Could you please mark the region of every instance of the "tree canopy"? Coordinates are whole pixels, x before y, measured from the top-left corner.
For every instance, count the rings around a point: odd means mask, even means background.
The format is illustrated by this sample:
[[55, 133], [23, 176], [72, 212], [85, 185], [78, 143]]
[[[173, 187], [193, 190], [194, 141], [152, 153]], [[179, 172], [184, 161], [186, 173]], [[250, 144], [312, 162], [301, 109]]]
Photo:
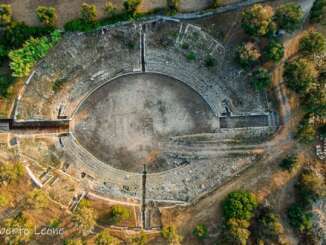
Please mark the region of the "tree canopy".
[[300, 41], [300, 51], [307, 54], [319, 54], [326, 50], [326, 39], [322, 33], [318, 32], [308, 32]]
[[299, 4], [293, 3], [287, 3], [289, 4], [284, 4], [279, 7], [276, 11], [275, 14], [275, 20], [279, 28], [288, 31], [294, 31], [302, 21], [303, 19], [304, 14]]

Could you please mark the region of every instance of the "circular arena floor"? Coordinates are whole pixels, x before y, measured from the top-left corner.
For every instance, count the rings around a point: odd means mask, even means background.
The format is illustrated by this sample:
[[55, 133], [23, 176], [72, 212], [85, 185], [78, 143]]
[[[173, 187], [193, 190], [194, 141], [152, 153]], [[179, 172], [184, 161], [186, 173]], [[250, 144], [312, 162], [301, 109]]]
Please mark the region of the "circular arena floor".
[[118, 169], [133, 172], [142, 172], [146, 164], [148, 172], [158, 172], [170, 169], [174, 167], [169, 161], [164, 153], [164, 145], [170, 137], [175, 136], [205, 132], [213, 132], [217, 125], [217, 121], [209, 106], [198, 93], [182, 82], [164, 75], [149, 73], [141, 73], [121, 76], [108, 82], [91, 93], [80, 105], [74, 114], [72, 132], [80, 144], [98, 159]]

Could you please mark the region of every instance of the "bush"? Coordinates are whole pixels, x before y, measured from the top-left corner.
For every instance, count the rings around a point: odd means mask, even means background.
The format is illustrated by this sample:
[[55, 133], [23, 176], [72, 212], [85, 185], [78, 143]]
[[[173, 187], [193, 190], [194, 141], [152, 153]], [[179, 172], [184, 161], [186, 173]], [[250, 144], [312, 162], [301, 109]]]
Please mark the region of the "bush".
[[232, 218], [227, 221], [227, 239], [225, 240], [229, 241], [230, 244], [247, 244], [247, 241], [250, 235], [250, 232], [248, 228], [249, 228], [250, 224], [247, 220], [238, 219], [234, 218]]
[[314, 2], [312, 9], [311, 7], [310, 18], [311, 22], [315, 23], [319, 23], [320, 21], [324, 19], [325, 21], [326, 4], [326, 0], [317, 0], [315, 1]]
[[69, 239], [71, 240], [66, 240], [64, 241], [64, 245], [85, 245], [84, 242], [80, 239]]
[[49, 50], [60, 40], [61, 36], [60, 32], [56, 31], [51, 33], [50, 37], [33, 38], [33, 37], [28, 40], [24, 43], [23, 47], [17, 50], [12, 51], [9, 53], [10, 63], [10, 67], [12, 71], [12, 75], [15, 77], [23, 77], [29, 75], [33, 67], [37, 61], [46, 56]]
[[96, 6], [91, 4], [83, 3], [81, 7], [80, 14], [82, 20], [87, 23], [92, 23], [96, 21], [96, 17], [97, 15], [96, 10]]
[[213, 0], [212, 3], [212, 8], [217, 8], [221, 6], [221, 0]]
[[316, 71], [314, 64], [310, 61], [306, 59], [302, 58], [300, 58], [290, 63], [286, 63], [284, 72], [283, 77], [284, 75], [284, 80], [289, 88], [298, 93], [305, 93], [310, 88], [313, 83], [315, 83], [318, 75], [317, 69]]
[[13, 78], [9, 75], [0, 75], [0, 97], [7, 98], [9, 94], [8, 91], [10, 87], [13, 83], [14, 82], [14, 78]]
[[0, 184], [4, 184], [5, 183], [10, 184], [10, 183], [18, 181], [20, 177], [21, 177], [25, 174], [25, 170], [22, 164], [18, 163], [13, 164], [13, 163], [4, 163], [0, 164]]
[[282, 5], [276, 10], [275, 16], [275, 20], [279, 28], [283, 29], [287, 31], [293, 31], [298, 28], [299, 24], [302, 22], [304, 14], [300, 6], [300, 5], [293, 3], [290, 3]]
[[208, 230], [206, 226], [202, 224], [198, 224], [193, 230], [193, 232], [192, 232], [195, 237], [200, 240], [204, 240], [204, 239], [208, 238]]
[[246, 220], [250, 220], [253, 215], [254, 211], [257, 206], [257, 203], [256, 198], [252, 193], [245, 191], [236, 191], [229, 193], [229, 194], [223, 204], [223, 209], [224, 217], [228, 220], [232, 218]]
[[255, 44], [256, 43], [249, 42], [244, 44], [243, 44], [238, 48], [237, 53], [237, 60], [240, 65], [244, 68], [249, 68], [253, 66], [258, 63], [258, 61], [261, 56], [261, 54], [258, 48]]
[[43, 191], [39, 189], [34, 189], [34, 190], [27, 193], [26, 200], [26, 204], [28, 208], [35, 209], [40, 209], [47, 208], [49, 204], [49, 202], [47, 194]]
[[263, 68], [259, 68], [259, 69], [253, 72], [251, 78], [251, 83], [253, 87], [254, 87], [256, 91], [261, 91], [265, 90], [270, 87], [270, 86], [272, 82], [271, 75], [268, 70], [267, 70]]
[[282, 43], [274, 40], [273, 40], [266, 46], [265, 53], [265, 57], [269, 60], [271, 60], [278, 63], [283, 57], [284, 55], [284, 47]]
[[166, 226], [168, 227], [164, 227], [161, 232], [162, 237], [167, 240], [169, 244], [174, 245], [181, 245], [182, 240], [183, 240], [182, 236], [181, 236], [178, 234], [175, 226]]
[[12, 10], [11, 5], [7, 4], [0, 4], [0, 26], [5, 26], [11, 23], [12, 19]]
[[287, 212], [287, 214], [289, 221], [290, 225], [296, 230], [303, 233], [311, 231], [312, 227], [312, 215], [304, 210], [299, 204], [295, 203], [291, 205]]
[[316, 32], [310, 32], [304, 36], [300, 41], [300, 51], [307, 54], [320, 54], [324, 51], [326, 50], [326, 39], [323, 35], [322, 33]]
[[140, 3], [142, 1], [138, 0], [125, 0], [123, 4], [124, 4], [124, 7], [126, 11], [130, 13], [134, 13], [136, 11], [137, 7]]
[[88, 32], [93, 30], [99, 27], [99, 23], [97, 22], [85, 22], [84, 20], [80, 19], [74, 19], [76, 20], [72, 20], [66, 23], [65, 23], [64, 27], [65, 31], [76, 32]]
[[296, 167], [298, 163], [298, 160], [296, 155], [291, 155], [286, 158], [281, 161], [280, 166], [282, 169], [290, 171]]
[[272, 23], [273, 11], [272, 7], [268, 6], [264, 6], [260, 4], [255, 4], [250, 8], [246, 10], [242, 13], [242, 27], [247, 34], [254, 36], [263, 36], [267, 34], [269, 29], [270, 24]]
[[111, 214], [112, 222], [114, 223], [118, 223], [125, 220], [129, 219], [131, 215], [130, 214], [130, 210], [123, 206], [117, 205], [112, 207]]
[[40, 6], [36, 8], [36, 14], [38, 19], [42, 24], [46, 26], [50, 26], [52, 27], [56, 25], [57, 17], [56, 9], [54, 7]]
[[135, 237], [132, 238], [130, 242], [131, 245], [144, 245], [148, 244], [148, 237], [144, 231], [141, 231], [140, 234]]

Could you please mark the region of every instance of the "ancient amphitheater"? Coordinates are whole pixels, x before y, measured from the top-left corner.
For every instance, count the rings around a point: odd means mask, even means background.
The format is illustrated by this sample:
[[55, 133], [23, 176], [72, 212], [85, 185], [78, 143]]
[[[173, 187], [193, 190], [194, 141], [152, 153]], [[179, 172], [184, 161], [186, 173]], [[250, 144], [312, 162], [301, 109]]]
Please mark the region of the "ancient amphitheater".
[[[63, 39], [35, 69], [28, 79], [15, 104], [13, 119], [8, 122], [13, 130], [8, 138], [11, 148], [16, 150], [19, 157], [28, 166], [28, 170], [35, 183], [47, 190], [52, 198], [64, 205], [73, 206], [74, 202], [84, 195], [134, 206], [139, 220], [135, 226], [149, 229], [160, 226], [158, 208], [175, 204], [186, 205], [211, 192], [255, 162], [263, 158], [266, 150], [270, 147], [269, 138], [277, 130], [278, 122], [277, 115], [266, 94], [255, 92], [248, 84], [246, 74], [232, 63], [234, 48], [213, 37], [195, 24], [168, 18], [158, 18], [149, 21], [121, 24], [89, 33], [66, 33]], [[206, 61], [214, 57], [214, 65], [207, 68]]]

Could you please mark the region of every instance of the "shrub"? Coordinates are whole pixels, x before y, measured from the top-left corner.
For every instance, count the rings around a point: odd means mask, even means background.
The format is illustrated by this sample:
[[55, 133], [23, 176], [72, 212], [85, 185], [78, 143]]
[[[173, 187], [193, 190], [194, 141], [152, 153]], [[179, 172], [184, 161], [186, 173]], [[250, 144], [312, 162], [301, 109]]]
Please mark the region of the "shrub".
[[254, 87], [256, 91], [262, 91], [270, 87], [270, 86], [272, 82], [271, 75], [268, 70], [267, 70], [263, 68], [259, 68], [259, 69], [253, 72], [251, 78], [251, 83], [253, 87]]
[[5, 26], [11, 23], [12, 19], [12, 10], [11, 5], [5, 4], [0, 4], [0, 26]]
[[195, 237], [200, 240], [204, 240], [204, 239], [208, 238], [208, 230], [206, 226], [202, 224], [198, 224], [193, 230], [193, 232], [192, 232]]
[[245, 32], [250, 35], [257, 36], [262, 36], [266, 35], [269, 29], [269, 27], [272, 22], [273, 11], [272, 7], [268, 6], [264, 6], [260, 4], [255, 4], [250, 8], [244, 11], [242, 15], [242, 26]]
[[92, 23], [96, 21], [96, 17], [97, 15], [96, 10], [96, 6], [91, 4], [83, 3], [81, 6], [80, 15], [82, 20], [87, 23]]
[[281, 161], [280, 166], [282, 169], [290, 171], [296, 167], [298, 163], [298, 160], [296, 155], [291, 155], [286, 158]]
[[9, 75], [0, 75], [0, 97], [6, 98], [7, 96], [8, 98], [8, 91], [10, 87], [13, 83], [14, 82], [14, 78], [13, 78]]
[[243, 44], [238, 48], [237, 53], [237, 60], [240, 65], [244, 68], [248, 68], [251, 67], [256, 64], [261, 56], [261, 54], [258, 48], [255, 44], [256, 43], [249, 42], [244, 44]]
[[36, 14], [38, 19], [43, 25], [48, 26], [55, 26], [57, 19], [57, 15], [56, 10], [54, 7], [40, 6], [36, 8]]
[[169, 244], [177, 245], [181, 245], [182, 240], [183, 240], [182, 236], [181, 236], [178, 234], [175, 226], [166, 226], [168, 227], [164, 227], [161, 232], [162, 237], [167, 240]]
[[85, 22], [84, 20], [80, 19], [74, 19], [76, 20], [72, 20], [66, 23], [65, 23], [64, 27], [65, 31], [78, 32], [86, 32], [91, 31], [95, 29], [100, 26], [98, 22]]
[[40, 209], [47, 208], [49, 203], [49, 202], [47, 194], [43, 191], [39, 189], [34, 189], [34, 190], [27, 193], [26, 200], [26, 204], [28, 208], [36, 209]]
[[110, 235], [110, 233], [106, 230], [104, 230], [102, 231], [96, 235], [95, 244], [98, 245], [116, 245], [120, 244], [118, 240], [117, 242], [117, 239]]
[[276, 10], [275, 16], [275, 20], [279, 28], [283, 29], [287, 31], [294, 31], [299, 25], [302, 21], [304, 15], [300, 5], [293, 3], [290, 3], [282, 5]]
[[223, 204], [223, 209], [224, 217], [228, 220], [232, 218], [239, 219], [250, 220], [253, 215], [253, 213], [257, 205], [256, 197], [251, 193], [246, 191], [236, 191], [229, 193], [229, 194]]
[[284, 75], [284, 80], [289, 88], [298, 93], [304, 93], [309, 89], [314, 82], [315, 84], [318, 74], [317, 69], [316, 71], [314, 64], [310, 61], [306, 59], [302, 58], [300, 58], [290, 63], [286, 63], [284, 72], [283, 77]]
[[312, 227], [312, 215], [304, 210], [299, 204], [295, 203], [291, 205], [287, 212], [288, 219], [291, 226], [298, 231], [304, 233], [302, 232], [307, 232], [311, 231]]
[[270, 43], [266, 46], [265, 53], [265, 57], [269, 60], [271, 60], [278, 63], [283, 57], [284, 55], [284, 47], [282, 43], [274, 40], [273, 40], [269, 42]]
[[326, 39], [323, 35], [322, 33], [316, 32], [310, 32], [304, 36], [300, 41], [300, 51], [307, 54], [316, 54], [321, 53], [326, 50]]
[[221, 0], [213, 0], [212, 3], [212, 8], [217, 8], [221, 6]]
[[18, 163], [13, 164], [13, 163], [4, 163], [0, 164], [0, 184], [9, 183], [15, 182], [19, 180], [19, 178], [23, 176], [25, 174], [25, 170], [22, 164]]
[[247, 241], [250, 235], [250, 232], [248, 228], [249, 228], [250, 224], [247, 220], [238, 219], [234, 218], [232, 218], [227, 221], [227, 235], [228, 235], [227, 239], [230, 243], [231, 244], [247, 244]]
[[66, 240], [64, 241], [64, 245], [84, 245], [84, 242], [80, 239], [69, 239], [71, 240]]
[[45, 57], [49, 50], [60, 40], [61, 36], [60, 32], [55, 31], [51, 33], [50, 37], [33, 38], [33, 37], [28, 40], [24, 43], [23, 47], [17, 50], [12, 51], [9, 53], [10, 63], [10, 67], [12, 71], [12, 75], [15, 77], [23, 77], [28, 75], [31, 71], [36, 62], [42, 58]]
[[130, 13], [134, 13], [136, 11], [137, 7], [140, 3], [142, 1], [138, 0], [125, 0], [123, 4], [124, 4], [124, 7], [126, 11]]
[[118, 223], [125, 220], [129, 219], [131, 215], [129, 209], [123, 206], [117, 205], [115, 206], [113, 206], [111, 212], [111, 216], [113, 223]]
[[144, 245], [148, 244], [148, 238], [145, 232], [143, 231], [141, 231], [139, 235], [131, 239], [130, 244], [133, 245]]
[[326, 0], [318, 0], [314, 1], [314, 3], [312, 9], [311, 7], [310, 18], [311, 22], [315, 23], [319, 23], [323, 18], [325, 21], [326, 4]]

